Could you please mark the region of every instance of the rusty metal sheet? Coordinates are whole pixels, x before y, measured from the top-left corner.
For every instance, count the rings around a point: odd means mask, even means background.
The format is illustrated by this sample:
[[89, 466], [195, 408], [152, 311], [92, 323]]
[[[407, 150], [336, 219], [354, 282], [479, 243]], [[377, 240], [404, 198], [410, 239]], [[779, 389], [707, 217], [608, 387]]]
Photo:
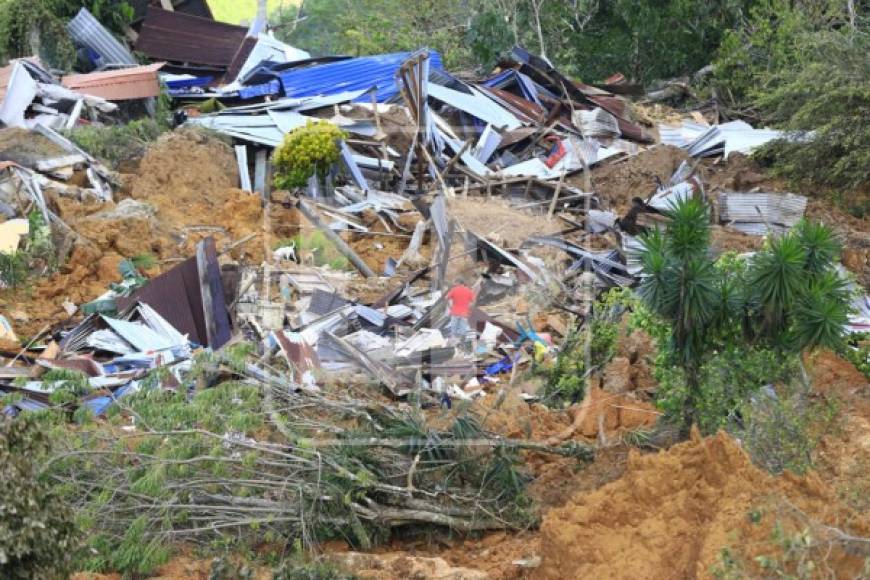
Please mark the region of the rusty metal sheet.
[[300, 334], [294, 333], [288, 333], [284, 331], [277, 331], [273, 333], [279, 345], [281, 352], [293, 368], [293, 380], [301, 383], [306, 372], [311, 372], [321, 368], [321, 363], [316, 351], [308, 344]]
[[225, 68], [229, 66], [247, 35], [247, 28], [217, 22], [209, 19], [176, 12], [170, 12], [153, 6], [149, 6], [134, 49], [152, 59], [172, 61], [176, 62], [221, 67]]
[[187, 334], [190, 341], [217, 349], [230, 339], [230, 322], [222, 286], [216, 252], [212, 243], [206, 246], [207, 278], [212, 298], [212, 315], [215, 321], [216, 329], [214, 344], [209, 343], [199, 273], [196, 257], [189, 258], [154, 279], [128, 297], [115, 300], [120, 312], [136, 302], [142, 302], [149, 305], [170, 324], [182, 334]]
[[508, 91], [490, 87], [478, 86], [480, 90], [486, 93], [497, 102], [509, 108], [512, 112], [520, 117], [523, 122], [543, 123], [546, 116], [546, 111], [539, 105], [516, 95]]
[[86, 74], [68, 75], [62, 78], [63, 86], [84, 94], [100, 97], [110, 101], [117, 101], [139, 99], [157, 96], [161, 93], [157, 71], [166, 63], [160, 62], [148, 65], [122, 69], [97, 72]]

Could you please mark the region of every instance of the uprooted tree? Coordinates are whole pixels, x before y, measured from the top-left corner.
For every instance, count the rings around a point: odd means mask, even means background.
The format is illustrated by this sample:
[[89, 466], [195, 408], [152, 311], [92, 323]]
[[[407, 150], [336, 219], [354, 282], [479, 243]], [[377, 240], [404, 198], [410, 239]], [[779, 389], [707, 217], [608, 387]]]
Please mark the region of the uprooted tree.
[[[223, 372], [225, 380], [188, 398], [185, 388], [174, 391], [157, 388], [162, 373], [154, 374], [134, 397], [122, 401], [106, 427], [102, 422], [86, 424], [72, 436], [64, 437], [43, 471], [63, 490], [89, 534], [89, 551], [81, 565], [90, 570], [119, 570], [144, 574], [166, 560], [173, 540], [215, 545], [277, 541], [311, 546], [327, 538], [341, 538], [361, 547], [370, 547], [388, 536], [391, 529], [411, 525], [450, 529], [460, 533], [496, 529], [514, 529], [526, 526], [536, 518], [524, 493], [527, 478], [520, 469], [518, 451], [527, 448], [590, 460], [592, 451], [575, 443], [552, 447], [521, 441], [505, 440], [485, 431], [472, 415], [461, 412], [446, 418], [437, 428], [428, 427], [421, 412], [411, 405], [377, 401], [370, 391], [356, 399], [352, 390], [331, 394], [296, 389], [277, 369], [250, 366], [237, 348], [199, 361], [190, 378]], [[117, 427], [132, 416], [137, 428], [126, 432]]]

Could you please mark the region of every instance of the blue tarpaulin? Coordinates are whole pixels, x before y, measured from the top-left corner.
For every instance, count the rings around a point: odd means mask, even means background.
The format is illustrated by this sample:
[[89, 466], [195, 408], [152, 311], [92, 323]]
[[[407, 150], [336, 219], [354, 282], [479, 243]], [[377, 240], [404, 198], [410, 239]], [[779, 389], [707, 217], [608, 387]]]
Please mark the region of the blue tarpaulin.
[[214, 76], [201, 76], [203, 77], [182, 78], [163, 81], [169, 91], [179, 90], [194, 87], [203, 87], [209, 85], [214, 80]]
[[240, 87], [238, 94], [241, 99], [248, 99], [260, 96], [275, 95], [279, 93], [281, 89], [280, 81], [273, 80], [266, 83]]

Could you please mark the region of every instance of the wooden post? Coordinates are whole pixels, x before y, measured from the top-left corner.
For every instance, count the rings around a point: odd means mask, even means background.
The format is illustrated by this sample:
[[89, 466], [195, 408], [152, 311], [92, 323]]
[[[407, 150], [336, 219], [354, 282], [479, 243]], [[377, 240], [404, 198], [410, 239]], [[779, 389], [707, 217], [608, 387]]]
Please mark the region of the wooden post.
[[332, 242], [335, 244], [338, 251], [350, 261], [365, 278], [376, 277], [376, 275], [367, 265], [345, 242], [345, 241], [320, 220], [317, 214], [312, 210], [300, 199], [297, 206], [301, 213]]
[[558, 182], [550, 204], [547, 216], [548, 220], [552, 219], [553, 214], [565, 179], [566, 172], [563, 170], [560, 175], [560, 177]]
[[208, 263], [206, 252], [208, 245], [214, 246], [215, 243], [213, 238], [209, 237], [197, 243], [196, 250], [197, 268], [206, 329], [206, 333], [209, 346], [213, 346], [217, 333], [217, 329], [216, 322], [214, 318], [213, 299], [209, 282]]

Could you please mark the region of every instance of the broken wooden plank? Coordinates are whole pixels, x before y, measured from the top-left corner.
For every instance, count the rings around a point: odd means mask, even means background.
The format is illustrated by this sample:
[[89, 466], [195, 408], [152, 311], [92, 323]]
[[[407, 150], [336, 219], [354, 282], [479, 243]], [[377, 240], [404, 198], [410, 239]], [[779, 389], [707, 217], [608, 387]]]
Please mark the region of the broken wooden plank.
[[561, 190], [564, 183], [565, 175], [565, 171], [562, 171], [556, 188], [551, 201], [548, 212], [547, 217], [548, 220], [552, 219], [553, 214], [555, 210], [556, 205], [558, 201]]
[[334, 243], [339, 252], [351, 262], [364, 277], [375, 277], [376, 275], [360, 257], [347, 245], [345, 241], [321, 221], [318, 215], [301, 200], [299, 200], [297, 206], [301, 213], [331, 241]]
[[400, 383], [395, 378], [395, 371], [389, 367], [371, 358], [365, 353], [353, 345], [343, 339], [328, 331], [323, 332], [336, 346], [349, 357], [354, 360], [394, 396], [399, 397], [403, 396], [410, 392], [410, 389], [402, 388]]
[[235, 151], [240, 177], [240, 188], [246, 191], [252, 192], [252, 185], [250, 173], [248, 166], [247, 145], [235, 145]]

